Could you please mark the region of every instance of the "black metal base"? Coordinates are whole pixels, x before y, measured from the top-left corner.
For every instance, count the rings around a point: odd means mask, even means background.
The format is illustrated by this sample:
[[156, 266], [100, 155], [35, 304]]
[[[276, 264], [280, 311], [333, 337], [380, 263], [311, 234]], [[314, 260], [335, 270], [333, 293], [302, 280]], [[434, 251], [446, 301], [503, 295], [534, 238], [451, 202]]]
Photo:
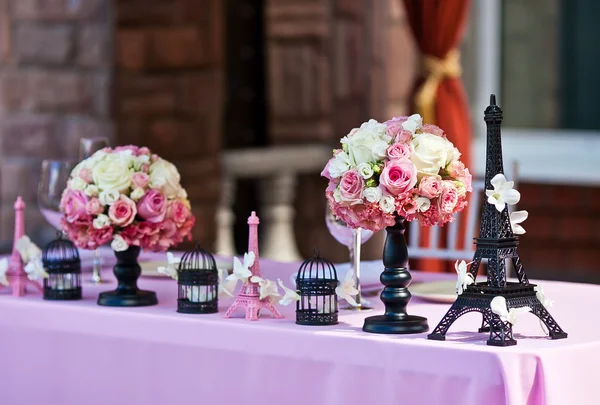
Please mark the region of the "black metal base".
[[313, 310], [296, 310], [296, 324], [300, 325], [311, 326], [323, 326], [338, 325], [338, 312], [330, 313], [319, 313]]
[[218, 300], [213, 300], [209, 302], [200, 302], [202, 303], [191, 302], [187, 299], [181, 298], [178, 301], [177, 312], [187, 314], [210, 314], [218, 312]]
[[131, 291], [126, 291], [115, 290], [111, 291], [100, 293], [97, 304], [102, 306], [125, 307], [150, 306], [158, 304], [156, 293], [152, 291], [139, 290]]
[[76, 287], [78, 288], [60, 290], [48, 288], [44, 288], [44, 292], [43, 297], [44, 300], [58, 301], [65, 300], [78, 300], [82, 299], [82, 291], [81, 287]]
[[429, 330], [427, 319], [423, 317], [411, 315], [407, 315], [400, 317], [389, 317], [385, 315], [380, 315], [376, 316], [368, 317], [364, 320], [363, 331], [372, 333], [387, 334], [414, 334], [426, 332]]

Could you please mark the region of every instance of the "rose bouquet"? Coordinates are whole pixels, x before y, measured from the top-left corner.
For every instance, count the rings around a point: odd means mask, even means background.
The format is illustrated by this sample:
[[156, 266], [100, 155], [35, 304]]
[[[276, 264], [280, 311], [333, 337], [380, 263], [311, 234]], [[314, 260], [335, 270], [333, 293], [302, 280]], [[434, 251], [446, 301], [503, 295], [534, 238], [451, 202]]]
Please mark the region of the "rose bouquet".
[[125, 251], [130, 246], [137, 246], [150, 251], [165, 251], [170, 247], [179, 243], [186, 237], [190, 238], [195, 219], [191, 213], [186, 191], [180, 186], [180, 175], [174, 165], [152, 153], [147, 147], [127, 146], [102, 149], [78, 164], [73, 170], [61, 200], [60, 207], [64, 214], [62, 225], [68, 236], [80, 249], [93, 249], [110, 242], [114, 251]]
[[321, 174], [329, 180], [326, 194], [330, 207], [336, 216], [354, 228], [359, 227], [375, 231], [394, 225], [396, 214], [409, 220], [417, 220], [424, 226], [442, 225], [453, 220], [453, 214], [459, 212], [467, 205], [466, 194], [472, 191], [471, 185], [472, 177], [468, 170], [460, 160], [460, 152], [445, 136], [442, 129], [434, 125], [423, 124], [421, 116], [416, 114], [409, 117], [397, 117], [382, 124], [373, 119], [352, 130], [348, 135], [341, 139], [342, 149], [337, 148]]

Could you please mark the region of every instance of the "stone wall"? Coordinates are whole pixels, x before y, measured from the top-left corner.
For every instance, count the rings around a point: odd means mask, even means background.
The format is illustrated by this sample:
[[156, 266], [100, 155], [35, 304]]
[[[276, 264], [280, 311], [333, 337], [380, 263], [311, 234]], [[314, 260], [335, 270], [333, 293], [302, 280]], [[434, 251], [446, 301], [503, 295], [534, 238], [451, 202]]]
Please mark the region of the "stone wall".
[[11, 248], [14, 221], [12, 206], [17, 196], [22, 195], [26, 203], [26, 231], [40, 243], [53, 237], [55, 232], [45, 221], [37, 209], [36, 192], [41, 160], [48, 158], [58, 159], [77, 158], [79, 138], [83, 136], [111, 136], [110, 111], [110, 90], [112, 59], [111, 48], [112, 34], [110, 0], [67, 1], [63, 0], [0, 0], [0, 235], [2, 252]]
[[223, 52], [222, 37], [223, 13], [221, 0], [121, 0], [116, 2], [116, 65], [114, 99], [114, 108], [118, 142], [144, 145], [156, 151], [179, 167], [182, 177], [182, 183], [188, 192], [198, 221], [193, 234], [207, 250], [214, 247], [215, 225], [214, 221], [219, 192], [219, 174], [218, 155], [221, 145], [223, 114]]

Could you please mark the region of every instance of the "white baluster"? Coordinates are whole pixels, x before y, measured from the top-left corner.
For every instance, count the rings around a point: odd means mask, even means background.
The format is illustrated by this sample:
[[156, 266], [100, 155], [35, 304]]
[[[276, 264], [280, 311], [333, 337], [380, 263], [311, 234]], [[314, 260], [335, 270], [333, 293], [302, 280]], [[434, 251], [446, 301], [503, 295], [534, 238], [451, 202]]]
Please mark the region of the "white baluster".
[[236, 254], [233, 233], [233, 229], [235, 217], [232, 209], [235, 193], [235, 178], [224, 176], [222, 183], [221, 196], [219, 206], [216, 215], [217, 235], [216, 246], [217, 254], [228, 256], [232, 256]]

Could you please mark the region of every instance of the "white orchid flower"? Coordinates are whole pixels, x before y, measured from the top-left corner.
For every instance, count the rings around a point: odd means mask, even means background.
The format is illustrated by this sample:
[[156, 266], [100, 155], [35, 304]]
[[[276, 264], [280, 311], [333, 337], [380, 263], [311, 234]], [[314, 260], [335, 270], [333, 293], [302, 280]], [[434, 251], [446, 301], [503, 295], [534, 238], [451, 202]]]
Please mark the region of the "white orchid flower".
[[159, 273], [164, 274], [176, 280], [178, 279], [178, 274], [177, 269], [180, 262], [182, 258], [175, 257], [172, 252], [167, 252], [167, 266], [160, 266], [156, 269]]
[[269, 297], [271, 300], [276, 297], [280, 297], [276, 284], [271, 280], [264, 279], [258, 276], [251, 276], [250, 281], [259, 285], [259, 299], [263, 299]]
[[525, 230], [520, 224], [528, 218], [528, 212], [524, 210], [519, 211], [515, 211], [510, 213], [510, 221], [512, 229], [514, 234], [519, 235], [527, 233]]
[[6, 274], [8, 270], [9, 266], [9, 262], [8, 258], [3, 258], [1, 259], [0, 260], [0, 285], [4, 286], [8, 286], [9, 284]]
[[43, 266], [41, 257], [36, 257], [38, 258], [33, 258], [25, 265], [24, 270], [28, 274], [28, 279], [33, 281], [49, 277], [48, 274], [45, 270]]
[[456, 285], [458, 295], [460, 295], [466, 290], [467, 286], [474, 283], [474, 279], [472, 274], [468, 272], [467, 268], [468, 264], [464, 260], [460, 261], [457, 260], [455, 263], [455, 268], [457, 272], [458, 278]]
[[284, 291], [284, 295], [282, 298], [279, 302], [280, 305], [286, 306], [293, 302], [301, 300], [299, 295], [296, 291], [289, 288], [284, 285], [281, 279], [277, 279], [279, 285], [283, 290]]
[[207, 288], [202, 288], [205, 286], [185, 286], [186, 296], [189, 302], [206, 302], [214, 300], [214, 295], [212, 291], [208, 291]]
[[252, 275], [250, 268], [254, 263], [255, 259], [255, 255], [254, 252], [249, 252], [244, 254], [243, 263], [236, 257], [234, 257], [233, 268], [233, 273], [226, 278], [227, 281], [235, 280], [239, 280], [245, 284]]
[[354, 273], [353, 271], [348, 271], [342, 283], [336, 287], [335, 292], [339, 297], [346, 300], [351, 306], [356, 306], [357, 304], [354, 298], [358, 293], [358, 291], [355, 286]]
[[491, 301], [490, 305], [492, 312], [500, 317], [501, 321], [505, 322], [509, 322], [510, 324], [515, 325], [517, 317], [520, 313], [530, 312], [532, 308], [528, 307], [512, 308], [509, 310], [506, 303], [506, 299], [502, 296], [497, 296]]
[[520, 198], [520, 193], [514, 189], [514, 181], [507, 181], [503, 174], [499, 173], [492, 178], [491, 185], [495, 188], [492, 190], [486, 190], [487, 202], [494, 205], [499, 212], [503, 211], [506, 205], [504, 204], [513, 205], [519, 202]]
[[41, 259], [42, 253], [41, 249], [34, 243], [31, 240], [26, 234], [16, 241], [15, 248], [19, 253], [24, 264], [32, 260], [37, 258]]
[[218, 268], [218, 276], [219, 282], [218, 293], [220, 297], [223, 296], [233, 297], [233, 295], [238, 279], [236, 278], [229, 280], [223, 276], [227, 273], [227, 269]]
[[554, 302], [554, 301], [546, 297], [543, 289], [541, 286], [537, 286], [533, 289], [536, 291], [536, 295], [537, 299], [541, 302], [544, 307], [548, 308], [553, 306]]

